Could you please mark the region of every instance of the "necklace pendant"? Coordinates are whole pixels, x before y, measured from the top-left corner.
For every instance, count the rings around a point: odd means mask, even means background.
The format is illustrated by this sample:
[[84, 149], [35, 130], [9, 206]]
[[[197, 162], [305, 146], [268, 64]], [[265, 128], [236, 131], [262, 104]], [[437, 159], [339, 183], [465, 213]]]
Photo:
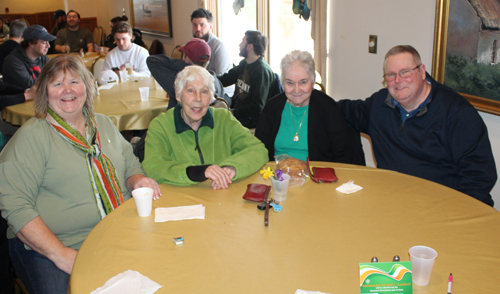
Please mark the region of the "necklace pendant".
[[299, 136], [297, 135], [295, 135], [293, 140], [296, 142], [300, 141], [299, 140]]

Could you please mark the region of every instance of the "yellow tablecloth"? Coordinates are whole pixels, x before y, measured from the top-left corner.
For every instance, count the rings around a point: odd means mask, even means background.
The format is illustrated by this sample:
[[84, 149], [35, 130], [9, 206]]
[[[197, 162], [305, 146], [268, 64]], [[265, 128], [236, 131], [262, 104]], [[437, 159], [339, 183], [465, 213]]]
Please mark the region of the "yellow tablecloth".
[[[127, 83], [119, 83], [108, 90], [100, 90], [100, 95], [95, 98], [94, 105], [95, 112], [104, 114], [111, 118], [111, 119], [120, 131], [127, 130], [136, 130], [147, 129], [151, 120], [166, 110], [168, 103], [165, 90], [156, 90], [154, 80], [151, 76], [150, 78], [140, 78], [128, 81]], [[4, 120], [14, 125], [21, 125], [34, 116], [34, 104], [32, 100], [24, 103], [7, 107], [1, 112]], [[139, 87], [150, 87], [149, 101], [143, 102], [140, 97], [139, 91]]]
[[[135, 270], [164, 286], [155, 293], [294, 293], [298, 289], [312, 290], [330, 293], [359, 293], [359, 262], [369, 262], [374, 255], [382, 262], [389, 261], [397, 254], [405, 261], [409, 260], [408, 249], [415, 245], [426, 245], [435, 249], [438, 253], [429, 286], [414, 286], [414, 293], [446, 294], [449, 273], [453, 273], [454, 279], [453, 293], [497, 293], [496, 273], [500, 267], [500, 212], [466, 195], [432, 182], [390, 171], [339, 164], [311, 163], [316, 166], [325, 165], [335, 166], [339, 180], [337, 184], [319, 184], [309, 181], [302, 187], [290, 189], [281, 213], [270, 211], [270, 226], [264, 227], [264, 212], [257, 210], [256, 203], [241, 199], [248, 183], [270, 183], [257, 174], [232, 184], [227, 190], [212, 191], [209, 181], [188, 187], [161, 185], [163, 197], [153, 203], [153, 208], [203, 204], [206, 208], [206, 219], [159, 223], [154, 223], [154, 213], [149, 217], [139, 218], [132, 198], [109, 215], [94, 228], [79, 251], [70, 280], [70, 292], [74, 294], [90, 292], [103, 285], [108, 279], [128, 269]], [[363, 187], [361, 191], [348, 195], [337, 192], [335, 188], [350, 180]], [[173, 238], [182, 235], [185, 240], [183, 245], [174, 245]]]

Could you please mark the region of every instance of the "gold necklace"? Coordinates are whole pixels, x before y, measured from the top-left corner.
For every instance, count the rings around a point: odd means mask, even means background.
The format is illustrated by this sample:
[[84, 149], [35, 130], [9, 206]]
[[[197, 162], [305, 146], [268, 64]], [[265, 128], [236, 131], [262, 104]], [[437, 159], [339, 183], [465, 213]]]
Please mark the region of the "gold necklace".
[[295, 129], [294, 118], [293, 119], [293, 114], [290, 102], [289, 104], [289, 107], [292, 119], [293, 127], [294, 127], [295, 135], [293, 140], [296, 142], [300, 141], [299, 140], [298, 132], [299, 132], [301, 127], [306, 113], [308, 109], [307, 107], [306, 110], [304, 112], [302, 119], [298, 128], [298, 130]]

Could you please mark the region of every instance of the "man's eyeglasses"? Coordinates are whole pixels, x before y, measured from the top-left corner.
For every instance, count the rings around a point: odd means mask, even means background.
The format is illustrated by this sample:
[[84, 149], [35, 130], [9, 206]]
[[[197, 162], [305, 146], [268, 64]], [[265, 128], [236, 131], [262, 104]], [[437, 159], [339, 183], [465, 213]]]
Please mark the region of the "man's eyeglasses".
[[403, 70], [398, 73], [393, 73], [385, 74], [383, 77], [385, 78], [386, 82], [391, 82], [395, 80], [398, 74], [401, 78], [407, 78], [411, 77], [414, 70], [418, 69], [421, 65], [419, 65], [414, 68], [410, 70]]

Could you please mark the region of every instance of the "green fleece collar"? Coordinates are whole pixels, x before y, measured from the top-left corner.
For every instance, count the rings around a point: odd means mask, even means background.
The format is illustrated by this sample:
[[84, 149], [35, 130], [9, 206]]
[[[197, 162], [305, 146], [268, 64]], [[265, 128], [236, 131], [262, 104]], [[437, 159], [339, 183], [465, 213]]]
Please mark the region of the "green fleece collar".
[[[174, 111], [174, 122], [177, 135], [178, 134], [188, 130], [194, 130], [188, 125], [187, 125], [181, 115], [181, 111], [182, 107], [180, 103], [179, 103], [175, 106]], [[199, 128], [204, 127], [202, 126], [207, 126], [213, 129], [214, 128], [214, 124], [212, 112], [210, 107], [209, 107], [204, 117], [203, 117]]]

